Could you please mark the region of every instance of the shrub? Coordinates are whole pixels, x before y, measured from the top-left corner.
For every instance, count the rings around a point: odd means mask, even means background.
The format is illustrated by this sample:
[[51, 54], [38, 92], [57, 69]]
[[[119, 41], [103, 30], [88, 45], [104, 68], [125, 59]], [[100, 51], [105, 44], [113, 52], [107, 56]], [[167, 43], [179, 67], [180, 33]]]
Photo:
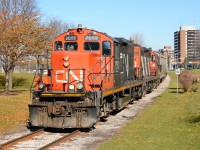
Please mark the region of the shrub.
[[3, 88], [5, 84], [5, 77], [2, 75], [0, 75], [0, 88]]
[[20, 77], [13, 77], [13, 87], [22, 86], [26, 83], [27, 79]]
[[193, 75], [193, 82], [200, 82], [200, 76], [196, 75]]
[[194, 82], [192, 86], [188, 89], [188, 91], [193, 92], [200, 92], [200, 83]]
[[193, 76], [191, 72], [187, 70], [185, 70], [182, 72], [181, 73], [179, 76], [179, 82], [182, 86], [185, 92], [187, 92], [190, 87], [192, 86], [194, 78], [193, 80]]
[[[21, 86], [25, 84], [27, 79], [20, 77], [13, 77], [13, 88], [19, 86]], [[0, 87], [3, 88], [5, 87], [6, 79], [5, 81], [5, 76], [1, 75], [0, 76]]]

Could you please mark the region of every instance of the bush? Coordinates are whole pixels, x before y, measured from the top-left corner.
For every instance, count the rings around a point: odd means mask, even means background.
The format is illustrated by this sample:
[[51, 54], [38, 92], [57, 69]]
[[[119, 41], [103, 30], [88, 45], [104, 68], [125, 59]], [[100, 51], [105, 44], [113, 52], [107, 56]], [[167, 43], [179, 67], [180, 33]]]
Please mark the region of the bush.
[[185, 70], [182, 72], [181, 73], [179, 76], [179, 82], [182, 86], [185, 92], [187, 92], [190, 87], [192, 86], [194, 78], [193, 80], [193, 76], [191, 72], [187, 70]]
[[[13, 77], [13, 88], [19, 86], [23, 86], [26, 82], [27, 79], [20, 77]], [[5, 76], [1, 75], [0, 76], [0, 88], [4, 88], [5, 86], [6, 81]]]
[[200, 83], [193, 83], [193, 84], [188, 90], [188, 91], [193, 92], [200, 92]]
[[2, 75], [0, 75], [0, 88], [3, 88], [5, 85], [5, 77]]

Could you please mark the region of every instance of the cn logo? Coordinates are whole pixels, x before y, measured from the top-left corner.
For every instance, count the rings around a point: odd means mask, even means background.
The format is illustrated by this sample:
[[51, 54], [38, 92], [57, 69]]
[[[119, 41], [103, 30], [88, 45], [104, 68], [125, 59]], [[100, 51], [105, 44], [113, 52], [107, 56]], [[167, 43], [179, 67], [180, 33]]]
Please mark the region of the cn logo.
[[[64, 70], [57, 70], [56, 72], [56, 76], [55, 76], [57, 84], [58, 83], [68, 83], [68, 71], [65, 72]], [[69, 76], [70, 75], [78, 82], [79, 81], [83, 81], [83, 69], [82, 71], [81, 69], [79, 74], [74, 74], [74, 73], [71, 69], [69, 72]], [[66, 79], [59, 79], [59, 77], [57, 76], [62, 75], [63, 75], [66, 74]], [[77, 77], [78, 75], [79, 77], [80, 78]]]

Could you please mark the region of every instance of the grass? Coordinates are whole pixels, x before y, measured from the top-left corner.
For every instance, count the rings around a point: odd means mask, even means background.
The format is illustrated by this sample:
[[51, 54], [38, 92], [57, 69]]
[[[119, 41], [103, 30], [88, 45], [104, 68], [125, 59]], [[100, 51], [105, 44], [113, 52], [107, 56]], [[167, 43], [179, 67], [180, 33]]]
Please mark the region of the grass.
[[[155, 99], [154, 103], [148, 107], [142, 112], [132, 121], [125, 125], [123, 129], [121, 129], [120, 134], [108, 141], [99, 148], [100, 150], [126, 149], [145, 149], [149, 150], [162, 149], [179, 149], [183, 150], [192, 149], [200, 149], [200, 101], [198, 93], [181, 93], [184, 91], [181, 89], [179, 90], [178, 99], [176, 92], [176, 76], [174, 72], [169, 72], [169, 74], [171, 79], [170, 84], [167, 90]], [[195, 74], [200, 74], [200, 70], [196, 71], [195, 69]]]
[[[26, 79], [23, 85], [14, 87], [13, 90], [14, 92], [11, 93], [14, 95], [9, 95], [7, 96], [0, 93], [0, 132], [2, 131], [6, 131], [16, 127], [20, 125], [26, 125], [26, 122], [28, 118], [28, 104], [31, 102], [30, 91], [29, 92], [32, 83], [34, 74], [26, 73], [16, 73], [15, 72], [14, 77], [18, 78], [22, 78]], [[1, 87], [1, 91], [3, 91], [3, 87]]]
[[[158, 97], [155, 100], [153, 104], [149, 106], [142, 112], [132, 121], [125, 125], [123, 129], [121, 129], [120, 134], [107, 142], [99, 148], [100, 150], [123, 149], [163, 149], [186, 149], [200, 149], [200, 116], [200, 101], [198, 92], [194, 93], [182, 93], [182, 90], [180, 88], [178, 98], [176, 92], [176, 76], [174, 72], [170, 72], [169, 74], [171, 78], [170, 85], [168, 89]], [[29, 91], [18, 91], [17, 95], [13, 95], [7, 96], [0, 95], [0, 131], [6, 131], [12, 128], [14, 128], [20, 125], [25, 125], [26, 121], [28, 117], [28, 105], [31, 101], [31, 99]], [[30, 84], [32, 80], [29, 74], [21, 74], [23, 75], [17, 74], [20, 76], [24, 76], [24, 78], [28, 78]], [[21, 87], [24, 89], [29, 89], [29, 85]], [[200, 70], [194, 70], [196, 74], [200, 74]]]
[[22, 124], [26, 125], [26, 121], [28, 118], [28, 104], [29, 104], [31, 99], [29, 91], [21, 91], [23, 92], [18, 92], [17, 95], [12, 95], [6, 96], [0, 95], [0, 131], [5, 131], [20, 125]]
[[[33, 80], [34, 74], [32, 73], [14, 73], [13, 78], [18, 79], [24, 79], [23, 83], [19, 84], [19, 86], [17, 86], [13, 87], [13, 89], [14, 91], [19, 90], [30, 90], [31, 85]], [[4, 88], [5, 87], [0, 86], [0, 87], [1, 92]], [[5, 75], [1, 73], [0, 73], [0, 75]]]

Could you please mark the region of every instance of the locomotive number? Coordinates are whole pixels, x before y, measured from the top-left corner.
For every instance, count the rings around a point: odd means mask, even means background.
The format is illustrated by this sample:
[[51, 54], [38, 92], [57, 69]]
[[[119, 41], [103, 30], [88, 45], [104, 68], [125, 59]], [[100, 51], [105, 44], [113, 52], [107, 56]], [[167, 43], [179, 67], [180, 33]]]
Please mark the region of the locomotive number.
[[[56, 73], [56, 82], [59, 83], [68, 83], [68, 71], [65, 72], [64, 70], [57, 70]], [[83, 81], [83, 69], [82, 71], [81, 69], [79, 74], [75, 74], [71, 69], [69, 72], [69, 76], [70, 74], [72, 78], [73, 77], [77, 82], [79, 81]], [[58, 75], [63, 75], [66, 74], [66, 79], [60, 80], [62, 79], [58, 79]], [[76, 76], [79, 75], [79, 78]]]

